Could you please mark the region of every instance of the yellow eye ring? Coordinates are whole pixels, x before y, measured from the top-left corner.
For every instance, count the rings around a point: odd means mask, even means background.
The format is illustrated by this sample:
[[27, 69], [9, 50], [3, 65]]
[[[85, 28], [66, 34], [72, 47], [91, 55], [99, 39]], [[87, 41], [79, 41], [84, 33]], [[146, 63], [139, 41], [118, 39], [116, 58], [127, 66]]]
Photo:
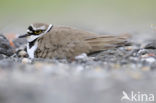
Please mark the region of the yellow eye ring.
[[39, 30], [34, 32], [35, 34], [39, 34], [43, 31]]

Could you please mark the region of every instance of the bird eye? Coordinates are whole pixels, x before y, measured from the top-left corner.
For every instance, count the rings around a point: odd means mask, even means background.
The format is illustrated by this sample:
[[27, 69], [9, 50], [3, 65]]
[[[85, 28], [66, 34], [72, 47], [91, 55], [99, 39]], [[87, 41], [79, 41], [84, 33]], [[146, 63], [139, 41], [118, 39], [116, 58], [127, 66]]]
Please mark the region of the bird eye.
[[39, 34], [42, 33], [42, 30], [37, 30], [39, 31], [34, 31], [35, 34]]

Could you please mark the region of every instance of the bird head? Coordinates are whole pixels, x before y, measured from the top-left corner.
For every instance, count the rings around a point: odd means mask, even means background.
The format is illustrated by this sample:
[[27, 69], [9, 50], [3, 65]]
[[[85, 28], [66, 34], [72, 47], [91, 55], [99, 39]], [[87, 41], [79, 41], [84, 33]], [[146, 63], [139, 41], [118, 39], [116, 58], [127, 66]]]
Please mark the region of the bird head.
[[27, 32], [26, 34], [18, 36], [20, 37], [18, 38], [22, 38], [26, 37], [28, 42], [31, 42], [40, 37], [47, 33], [52, 29], [53, 25], [51, 23], [50, 25], [42, 23], [35, 23], [33, 24], [32, 24], [28, 27]]

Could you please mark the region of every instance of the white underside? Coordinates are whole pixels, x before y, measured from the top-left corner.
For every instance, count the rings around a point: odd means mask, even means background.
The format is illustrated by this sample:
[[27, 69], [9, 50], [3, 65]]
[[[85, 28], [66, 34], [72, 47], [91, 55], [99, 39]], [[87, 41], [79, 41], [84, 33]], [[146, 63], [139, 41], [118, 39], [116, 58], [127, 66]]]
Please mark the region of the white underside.
[[29, 58], [33, 59], [34, 57], [35, 52], [38, 46], [38, 42], [36, 41], [34, 45], [30, 48], [29, 49], [29, 44], [27, 44], [27, 52], [29, 56]]

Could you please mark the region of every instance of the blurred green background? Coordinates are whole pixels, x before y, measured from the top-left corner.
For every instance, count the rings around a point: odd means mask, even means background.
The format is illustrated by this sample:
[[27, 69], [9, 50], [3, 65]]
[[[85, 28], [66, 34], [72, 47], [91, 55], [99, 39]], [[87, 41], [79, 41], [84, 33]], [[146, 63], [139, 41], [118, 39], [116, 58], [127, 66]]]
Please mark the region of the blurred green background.
[[105, 32], [116, 33], [134, 31], [138, 31], [145, 30], [150, 28], [150, 24], [156, 24], [156, 12], [155, 14], [156, 8], [156, 0], [0, 0], [0, 32], [4, 32], [7, 33], [11, 32], [16, 33], [21, 33], [25, 31], [28, 25], [34, 22], [40, 22], [51, 23], [57, 25], [64, 25], [73, 26], [77, 28], [84, 29], [96, 32]]

